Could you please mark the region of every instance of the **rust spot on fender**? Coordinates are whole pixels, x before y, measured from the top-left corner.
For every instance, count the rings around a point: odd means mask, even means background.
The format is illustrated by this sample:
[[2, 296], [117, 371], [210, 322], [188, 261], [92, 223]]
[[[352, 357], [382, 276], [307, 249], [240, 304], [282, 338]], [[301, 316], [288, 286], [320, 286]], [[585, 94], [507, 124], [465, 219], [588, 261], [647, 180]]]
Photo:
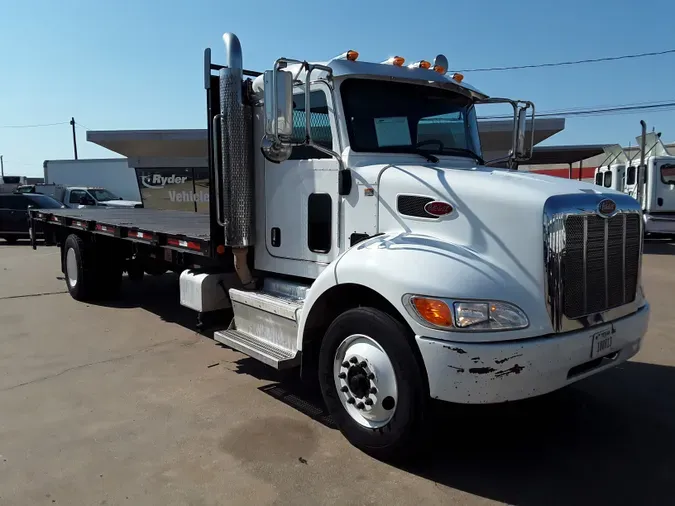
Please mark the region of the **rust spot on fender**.
[[466, 371], [462, 368], [451, 365], [448, 365], [448, 367], [455, 370], [459, 373], [462, 373]]
[[464, 349], [457, 347], [445, 345], [443, 347], [451, 351], [453, 351], [459, 354], [465, 354], [467, 353]]
[[469, 369], [469, 373], [476, 374], [487, 374], [495, 371], [495, 369], [490, 367], [482, 367], [480, 368], [471, 368]]
[[511, 374], [520, 374], [520, 373], [524, 368], [525, 367], [518, 365], [520, 364], [515, 364], [515, 365], [508, 369], [502, 371], [498, 371], [495, 375], [496, 378], [502, 377]]
[[515, 354], [515, 355], [498, 360], [495, 360], [496, 365], [497, 364], [501, 364], [506, 362], [515, 358], [522, 357], [522, 354]]

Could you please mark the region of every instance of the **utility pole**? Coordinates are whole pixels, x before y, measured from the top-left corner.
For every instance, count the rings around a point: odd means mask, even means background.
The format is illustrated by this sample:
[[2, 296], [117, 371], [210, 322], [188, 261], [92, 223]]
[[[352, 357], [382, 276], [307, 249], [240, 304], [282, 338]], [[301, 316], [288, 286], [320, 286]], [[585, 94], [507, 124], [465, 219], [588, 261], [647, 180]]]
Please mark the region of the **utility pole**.
[[4, 164], [3, 155], [0, 155], [0, 175], [3, 179], [3, 183], [4, 181]]
[[70, 124], [72, 128], [73, 143], [74, 155], [74, 159], [76, 160], [78, 159], [77, 146], [76, 131], [75, 126], [76, 124], [73, 116], [71, 119]]

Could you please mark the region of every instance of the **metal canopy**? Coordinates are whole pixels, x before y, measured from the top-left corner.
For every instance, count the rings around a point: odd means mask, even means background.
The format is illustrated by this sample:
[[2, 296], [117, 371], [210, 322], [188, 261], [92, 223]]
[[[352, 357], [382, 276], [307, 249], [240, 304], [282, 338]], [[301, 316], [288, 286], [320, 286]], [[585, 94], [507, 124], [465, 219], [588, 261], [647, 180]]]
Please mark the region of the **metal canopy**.
[[[206, 130], [194, 129], [190, 130], [131, 130], [109, 131], [87, 131], [87, 140], [121, 155], [129, 159], [129, 165], [133, 167], [170, 166], [177, 166], [183, 163], [192, 166], [206, 166], [208, 145]], [[479, 120], [480, 137], [486, 159], [494, 158], [505, 155], [511, 147], [513, 122], [509, 120]], [[539, 143], [564, 129], [565, 120], [561, 118], [548, 118], [535, 121], [535, 144]]]
[[532, 158], [525, 163], [528, 165], [569, 164], [582, 161], [600, 154], [604, 153], [605, 145], [568, 145], [566, 146], [547, 146], [535, 147]]

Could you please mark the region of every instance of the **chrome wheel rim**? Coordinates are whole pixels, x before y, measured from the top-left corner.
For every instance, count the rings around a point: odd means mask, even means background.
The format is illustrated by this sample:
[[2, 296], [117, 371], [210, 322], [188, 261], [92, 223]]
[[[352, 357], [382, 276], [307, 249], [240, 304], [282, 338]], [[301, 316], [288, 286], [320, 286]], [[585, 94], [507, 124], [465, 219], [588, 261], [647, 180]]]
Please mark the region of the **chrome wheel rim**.
[[334, 380], [338, 396], [346, 412], [359, 424], [368, 428], [379, 428], [388, 424], [394, 416], [398, 402], [398, 389], [396, 375], [391, 361], [384, 349], [374, 339], [362, 334], [354, 334], [343, 340], [336, 350], [334, 365]]
[[66, 273], [70, 287], [75, 287], [78, 281], [77, 266], [77, 262], [75, 253], [74, 249], [70, 248], [67, 252], [66, 257]]

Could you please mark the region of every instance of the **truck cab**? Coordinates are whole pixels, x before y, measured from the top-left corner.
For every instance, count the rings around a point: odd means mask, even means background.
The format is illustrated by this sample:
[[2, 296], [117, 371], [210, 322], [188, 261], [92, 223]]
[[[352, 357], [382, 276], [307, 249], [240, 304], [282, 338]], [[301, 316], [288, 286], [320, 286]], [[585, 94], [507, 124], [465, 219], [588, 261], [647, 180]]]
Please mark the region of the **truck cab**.
[[[652, 237], [675, 237], [675, 156], [671, 155], [656, 133], [645, 134], [644, 142], [639, 136], [636, 140], [644, 146], [644, 157], [640, 151], [630, 161], [618, 144], [604, 148], [608, 156], [601, 166], [596, 169], [595, 184], [601, 186], [625, 193], [639, 200], [643, 211], [645, 234]], [[640, 179], [642, 184], [640, 189]]]
[[238, 38], [225, 34], [227, 65], [209, 67], [206, 77], [215, 190], [214, 207], [224, 246], [231, 248], [242, 287], [229, 290], [235, 317], [228, 330], [216, 332], [215, 339], [278, 368], [315, 363], [325, 401], [346, 436], [366, 451], [383, 454], [404, 443], [427, 397], [462, 403], [496, 403], [543, 394], [627, 360], [638, 351], [650, 311], [640, 284], [642, 222], [639, 204], [614, 186], [610, 188], [490, 167], [482, 157], [475, 106], [493, 102], [511, 103], [514, 113], [513, 145], [507, 161], [512, 170], [532, 152], [525, 126], [535, 107], [529, 102], [490, 98], [464, 81], [462, 74], [449, 74], [446, 57], [406, 65], [400, 56], [377, 63], [361, 62], [354, 50], [325, 62], [313, 63], [281, 58], [272, 69], [246, 80]]

